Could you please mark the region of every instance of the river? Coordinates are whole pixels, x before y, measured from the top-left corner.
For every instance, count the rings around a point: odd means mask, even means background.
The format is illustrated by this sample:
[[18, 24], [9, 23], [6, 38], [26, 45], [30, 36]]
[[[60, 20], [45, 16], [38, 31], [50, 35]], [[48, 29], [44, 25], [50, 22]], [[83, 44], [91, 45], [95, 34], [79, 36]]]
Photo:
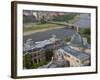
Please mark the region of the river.
[[[75, 35], [75, 31], [71, 29], [62, 28], [60, 29], [49, 30], [42, 32], [34, 33], [30, 35], [24, 36], [23, 39], [24, 42], [28, 39], [30, 38], [33, 39], [34, 42], [43, 40], [48, 39], [52, 37], [52, 35], [56, 35], [57, 38], [64, 39], [65, 37], [69, 37], [73, 35], [74, 33]], [[89, 14], [80, 14], [80, 19], [73, 25], [85, 28], [86, 27], [90, 27], [90, 18]]]
[[83, 13], [85, 14], [80, 14], [80, 19], [76, 22], [73, 24], [76, 26], [84, 28], [89, 27], [90, 27], [91, 23], [90, 14], [89, 14]]

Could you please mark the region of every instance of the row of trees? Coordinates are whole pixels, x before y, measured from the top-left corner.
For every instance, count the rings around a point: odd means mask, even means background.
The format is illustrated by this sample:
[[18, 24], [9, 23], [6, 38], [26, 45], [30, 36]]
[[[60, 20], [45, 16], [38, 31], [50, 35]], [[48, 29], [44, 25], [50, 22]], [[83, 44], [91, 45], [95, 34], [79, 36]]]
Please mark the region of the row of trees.
[[54, 20], [52, 21], [67, 21], [68, 22], [70, 20], [74, 19], [74, 17], [78, 14], [71, 13], [70, 14], [60, 15], [58, 16], [60, 17], [56, 16], [52, 19]]
[[88, 43], [91, 44], [91, 29], [89, 28], [81, 28], [80, 27], [79, 32], [82, 36], [87, 38]]
[[[68, 22], [70, 20], [74, 19], [75, 17], [76, 16], [80, 14], [72, 13], [70, 13], [68, 14], [63, 15], [55, 16], [50, 20], [55, 21], [57, 21], [66, 22], [64, 21]], [[45, 24], [43, 23], [48, 23], [49, 19], [48, 21], [45, 16], [43, 16], [40, 21], [40, 23]]]

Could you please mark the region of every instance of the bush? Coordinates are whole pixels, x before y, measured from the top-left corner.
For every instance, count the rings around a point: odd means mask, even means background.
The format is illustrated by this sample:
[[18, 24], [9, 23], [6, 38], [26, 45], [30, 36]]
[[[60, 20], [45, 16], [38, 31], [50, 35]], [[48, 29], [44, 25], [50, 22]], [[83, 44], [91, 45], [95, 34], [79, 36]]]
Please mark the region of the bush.
[[27, 55], [23, 56], [23, 67], [26, 67], [24, 68], [30, 69], [32, 65], [32, 56], [29, 54], [25, 54]]
[[91, 32], [90, 28], [81, 28], [80, 27], [79, 32], [83, 37], [86, 37], [89, 44], [91, 43]]
[[38, 63], [34, 63], [32, 66], [32, 68], [37, 68], [44, 65], [48, 63], [49, 62], [43, 60]]
[[85, 34], [90, 35], [91, 33], [91, 32], [90, 28], [79, 28], [79, 33], [81, 34]]
[[44, 16], [43, 16], [41, 20], [39, 21], [43, 24], [45, 24], [47, 22]]
[[90, 28], [87, 28], [83, 30], [83, 33], [89, 35], [90, 35], [91, 31], [90, 32]]
[[48, 51], [47, 49], [45, 53], [46, 61], [50, 61], [53, 55], [53, 50], [52, 49], [48, 49]]
[[68, 37], [67, 37], [63, 40], [66, 42], [68, 42], [72, 39]]

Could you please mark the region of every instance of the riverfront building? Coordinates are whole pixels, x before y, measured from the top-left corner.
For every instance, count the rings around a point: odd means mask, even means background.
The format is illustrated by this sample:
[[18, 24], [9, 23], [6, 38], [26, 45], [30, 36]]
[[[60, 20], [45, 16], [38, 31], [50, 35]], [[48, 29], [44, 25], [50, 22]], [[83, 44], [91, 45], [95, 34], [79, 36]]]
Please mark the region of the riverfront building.
[[59, 49], [55, 51], [55, 57], [56, 59], [62, 56], [63, 56], [62, 59], [64, 59], [64, 60], [69, 62], [69, 66], [73, 67], [73, 66], [77, 67], [75, 66], [89, 66], [91, 63], [90, 58], [91, 56], [90, 55], [91, 51], [90, 53], [90, 47], [88, 43], [87, 42], [86, 38], [82, 38], [79, 34], [80, 33], [75, 33], [72, 37], [70, 42], [65, 46], [60, 47]]
[[54, 34], [53, 37], [47, 40], [35, 42], [32, 41], [32, 39], [28, 39], [24, 45], [24, 56], [27, 52], [32, 55], [32, 62], [34, 63], [38, 63], [43, 60], [46, 60], [45, 54], [46, 50], [51, 49], [53, 50], [54, 55], [53, 55], [51, 60], [49, 64], [48, 62], [48, 64], [43, 66], [42, 69], [43, 67], [46, 68], [61, 67], [71, 67], [86, 66], [90, 66], [91, 64], [91, 53], [90, 48], [91, 48], [87, 41], [87, 39], [80, 36], [80, 34], [76, 32], [72, 37], [70, 42], [66, 43], [62, 43], [64, 42], [59, 39], [58, 40]]
[[61, 43], [59, 42], [61, 42], [59, 38], [58, 40], [54, 34], [53, 37], [48, 40], [41, 41], [35, 42], [32, 41], [32, 39], [28, 39], [24, 45], [24, 47], [23, 51], [24, 55], [28, 52], [31, 56], [32, 54], [32, 61], [33, 63], [37, 63], [41, 61], [41, 60], [45, 60], [45, 51], [48, 49], [57, 49], [60, 45]]
[[69, 62], [69, 66], [72, 67], [84, 66], [88, 66], [90, 63], [90, 56], [85, 54], [85, 53], [77, 51], [73, 49], [72, 49], [68, 46], [63, 46], [65, 47], [61, 47], [61, 48], [57, 50], [55, 54], [57, 55], [55, 56], [59, 58], [62, 54], [63, 56], [63, 58], [61, 59], [63, 59], [67, 62], [68, 61]]

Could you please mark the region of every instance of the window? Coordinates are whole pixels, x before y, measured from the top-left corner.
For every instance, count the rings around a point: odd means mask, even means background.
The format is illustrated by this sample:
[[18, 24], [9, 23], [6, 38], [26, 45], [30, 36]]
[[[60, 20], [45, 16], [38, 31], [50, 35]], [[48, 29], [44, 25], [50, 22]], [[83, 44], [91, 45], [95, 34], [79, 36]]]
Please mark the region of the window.
[[36, 54], [34, 54], [34, 57], [36, 57]]
[[79, 63], [79, 60], [76, 60], [77, 63]]
[[37, 63], [37, 61], [38, 60], [34, 59], [34, 63]]

